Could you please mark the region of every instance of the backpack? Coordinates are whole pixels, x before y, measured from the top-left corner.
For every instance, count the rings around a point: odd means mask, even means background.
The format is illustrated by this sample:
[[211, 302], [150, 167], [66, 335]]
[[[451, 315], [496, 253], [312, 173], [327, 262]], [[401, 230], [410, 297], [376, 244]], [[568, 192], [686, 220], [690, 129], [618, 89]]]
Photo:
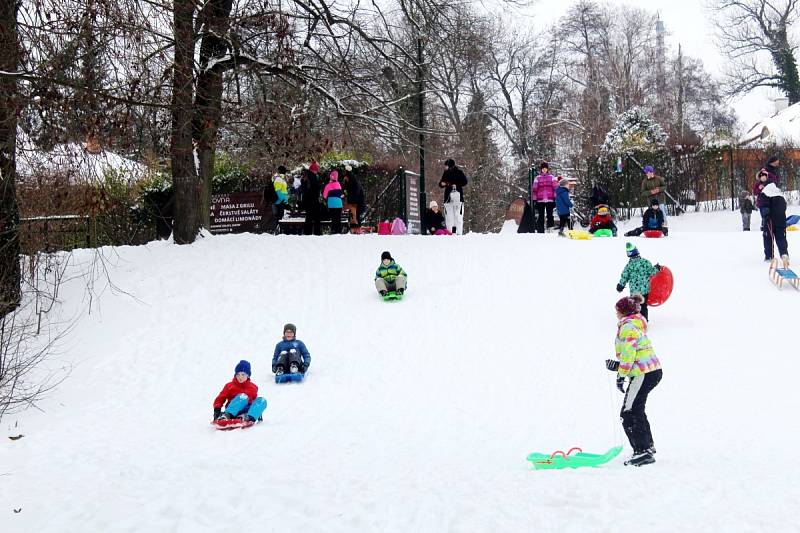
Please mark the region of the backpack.
[[391, 235], [402, 235], [407, 233], [407, 229], [406, 225], [403, 220], [398, 217], [393, 220], [391, 227]]

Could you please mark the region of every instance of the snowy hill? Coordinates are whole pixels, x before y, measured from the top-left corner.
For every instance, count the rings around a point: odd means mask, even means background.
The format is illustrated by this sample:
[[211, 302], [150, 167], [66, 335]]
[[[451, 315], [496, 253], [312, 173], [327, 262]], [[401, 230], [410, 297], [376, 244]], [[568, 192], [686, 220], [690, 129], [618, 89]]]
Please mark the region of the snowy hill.
[[[739, 232], [739, 213], [725, 212], [672, 218], [669, 239], [634, 239], [644, 257], [672, 267], [677, 287], [668, 304], [651, 310], [651, 339], [664, 367], [664, 379], [651, 395], [648, 410], [658, 451], [656, 464], [638, 469], [623, 466], [621, 457], [601, 469], [531, 472], [525, 455], [577, 446], [599, 452], [626, 441], [617, 418], [622, 397], [602, 361], [613, 354], [615, 285], [626, 261], [623, 238], [579, 241], [532, 235], [277, 237], [249, 235], [213, 236], [183, 247], [162, 243], [102, 250], [114, 287], [104, 278], [96, 278], [92, 312], [87, 314], [86, 282], [94, 251], [77, 251], [61, 291], [62, 305], [48, 317], [57, 329], [77, 320], [49, 366], [73, 368], [66, 381], [37, 410], [3, 418], [4, 437], [18, 431], [26, 437], [0, 443], [0, 532], [303, 532], [664, 531], [796, 531], [798, 413], [796, 338], [800, 293], [776, 289], [769, 282], [760, 251], [760, 232]], [[264, 423], [244, 431], [218, 432], [209, 427], [213, 399], [242, 357], [252, 362], [253, 380], [269, 403]], [[276, 386], [268, 364], [284, 323], [292, 321], [314, 357], [305, 383]], [[386, 304], [378, 299], [371, 282], [382, 250], [388, 249], [410, 275], [406, 300]], [[800, 236], [789, 233], [790, 252], [800, 258]]]

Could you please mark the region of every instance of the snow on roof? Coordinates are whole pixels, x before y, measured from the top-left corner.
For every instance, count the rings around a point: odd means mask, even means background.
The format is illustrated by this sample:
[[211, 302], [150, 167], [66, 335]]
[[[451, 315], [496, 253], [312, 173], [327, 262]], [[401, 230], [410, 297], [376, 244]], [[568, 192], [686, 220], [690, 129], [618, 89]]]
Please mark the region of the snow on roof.
[[83, 143], [69, 143], [56, 145], [49, 151], [43, 151], [35, 146], [28, 136], [18, 130], [17, 167], [17, 173], [22, 178], [31, 177], [39, 173], [57, 173], [67, 174], [71, 182], [90, 182], [99, 183], [104, 181], [107, 174], [116, 171], [121, 179], [131, 182], [136, 181], [146, 176], [148, 170], [146, 166], [107, 150], [102, 150], [98, 153], [91, 153], [87, 151]]
[[758, 144], [762, 145], [785, 144], [800, 145], [800, 103], [796, 103], [770, 117], [759, 122], [752, 127], [743, 135], [738, 139], [740, 144]]

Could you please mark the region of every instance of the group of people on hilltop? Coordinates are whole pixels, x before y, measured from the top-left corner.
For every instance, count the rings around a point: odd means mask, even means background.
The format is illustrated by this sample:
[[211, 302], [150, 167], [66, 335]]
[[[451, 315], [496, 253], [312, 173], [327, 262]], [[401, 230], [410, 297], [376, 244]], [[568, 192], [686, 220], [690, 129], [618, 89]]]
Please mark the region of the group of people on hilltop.
[[[439, 182], [439, 187], [445, 190], [442, 207], [433, 199], [423, 214], [421, 222], [423, 235], [449, 235], [461, 233], [463, 229], [464, 188], [469, 181], [462, 169], [458, 167], [453, 159], [447, 159], [444, 164], [444, 171]], [[442, 213], [442, 208], [446, 209], [447, 213]]]
[[279, 223], [294, 196], [294, 203], [304, 211], [305, 215], [303, 230], [304, 235], [322, 235], [322, 223], [326, 210], [331, 219], [331, 234], [338, 234], [342, 232], [341, 220], [343, 208], [347, 208], [350, 214], [349, 223], [351, 228], [360, 227], [366, 207], [364, 190], [360, 182], [353, 172], [352, 165], [345, 165], [341, 178], [338, 170], [331, 170], [325, 178], [321, 177], [319, 164], [313, 159], [308, 166], [303, 168], [299, 176], [293, 178], [291, 187], [286, 167], [281, 165], [263, 192], [264, 201], [270, 205], [273, 219], [266, 229], [271, 232], [276, 232]]

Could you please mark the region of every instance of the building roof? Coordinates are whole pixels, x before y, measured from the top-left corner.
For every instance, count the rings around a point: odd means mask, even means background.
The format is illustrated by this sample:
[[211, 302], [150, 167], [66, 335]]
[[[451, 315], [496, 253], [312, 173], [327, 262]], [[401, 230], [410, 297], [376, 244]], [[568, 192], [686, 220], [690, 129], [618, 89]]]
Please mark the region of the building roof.
[[739, 139], [739, 145], [778, 145], [787, 144], [800, 146], [800, 103], [796, 103], [767, 118], [760, 121], [754, 125], [743, 135]]

